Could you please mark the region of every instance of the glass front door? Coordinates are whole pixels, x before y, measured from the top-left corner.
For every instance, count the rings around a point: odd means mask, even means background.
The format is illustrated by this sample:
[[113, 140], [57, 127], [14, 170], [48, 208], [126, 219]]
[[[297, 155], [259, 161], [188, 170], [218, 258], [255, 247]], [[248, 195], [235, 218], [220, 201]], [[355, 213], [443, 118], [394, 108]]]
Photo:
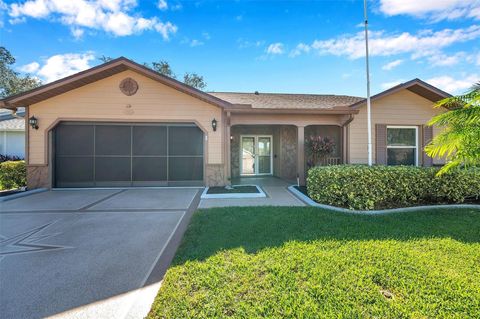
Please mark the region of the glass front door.
[[272, 136], [241, 136], [241, 175], [263, 175], [272, 174]]

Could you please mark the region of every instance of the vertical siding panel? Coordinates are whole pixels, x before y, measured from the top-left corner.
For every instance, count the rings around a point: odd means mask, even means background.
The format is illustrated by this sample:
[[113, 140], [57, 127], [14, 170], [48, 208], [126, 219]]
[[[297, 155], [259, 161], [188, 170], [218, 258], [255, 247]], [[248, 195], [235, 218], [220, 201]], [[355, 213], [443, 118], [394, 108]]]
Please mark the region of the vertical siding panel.
[[376, 164], [381, 165], [386, 165], [387, 163], [387, 147], [386, 149], [387, 141], [387, 126], [384, 124], [376, 124], [375, 128], [376, 144]]
[[424, 126], [426, 125], [422, 126], [423, 130], [423, 135], [422, 148], [421, 150], [423, 158], [423, 166], [432, 166], [433, 164], [433, 158], [430, 157], [425, 153], [424, 148], [433, 138], [433, 128], [430, 126]]

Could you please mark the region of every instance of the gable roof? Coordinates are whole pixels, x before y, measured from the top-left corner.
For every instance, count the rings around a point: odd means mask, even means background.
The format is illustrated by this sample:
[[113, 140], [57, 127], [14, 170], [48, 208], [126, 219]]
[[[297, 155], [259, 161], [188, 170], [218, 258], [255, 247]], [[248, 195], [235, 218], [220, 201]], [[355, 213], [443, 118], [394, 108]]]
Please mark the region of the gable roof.
[[128, 70], [136, 71], [140, 74], [152, 79], [177, 90], [209, 103], [223, 108], [232, 106], [230, 103], [208, 94], [183, 83], [154, 71], [149, 68], [123, 57], [121, 57], [105, 63], [75, 74], [44, 85], [25, 92], [10, 96], [0, 101], [0, 107], [13, 108], [30, 105], [50, 98], [80, 87], [108, 77], [115, 74]]
[[[406, 89], [423, 97], [433, 102], [436, 102], [442, 99], [453, 96], [446, 92], [441, 90], [436, 87], [425, 82], [417, 78], [403, 83], [402, 83], [370, 97], [372, 102], [388, 95], [393, 94], [404, 89]], [[358, 108], [365, 104], [368, 99], [365, 98], [351, 105], [354, 108]]]
[[354, 96], [336, 95], [304, 94], [267, 93], [261, 93], [217, 92], [209, 92], [209, 94], [237, 105], [251, 105], [252, 109], [303, 109], [312, 110], [316, 109], [321, 110], [339, 110], [343, 109], [347, 110], [349, 106], [363, 99], [363, 98]]

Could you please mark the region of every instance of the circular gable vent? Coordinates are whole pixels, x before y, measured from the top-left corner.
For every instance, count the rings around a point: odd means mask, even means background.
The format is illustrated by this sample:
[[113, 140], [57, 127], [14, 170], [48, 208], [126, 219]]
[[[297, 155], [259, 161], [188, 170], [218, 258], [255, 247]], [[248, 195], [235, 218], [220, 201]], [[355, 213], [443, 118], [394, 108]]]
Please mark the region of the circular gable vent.
[[128, 96], [132, 96], [133, 95], [137, 92], [138, 88], [138, 84], [134, 79], [130, 78], [124, 78], [126, 79], [122, 80], [119, 86], [121, 92]]

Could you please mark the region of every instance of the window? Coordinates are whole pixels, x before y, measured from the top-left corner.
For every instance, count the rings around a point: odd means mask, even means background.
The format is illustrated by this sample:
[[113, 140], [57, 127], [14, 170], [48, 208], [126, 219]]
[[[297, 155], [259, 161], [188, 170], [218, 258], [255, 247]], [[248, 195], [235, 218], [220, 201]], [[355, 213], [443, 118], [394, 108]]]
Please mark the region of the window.
[[387, 126], [387, 165], [418, 165], [418, 127], [414, 126]]

